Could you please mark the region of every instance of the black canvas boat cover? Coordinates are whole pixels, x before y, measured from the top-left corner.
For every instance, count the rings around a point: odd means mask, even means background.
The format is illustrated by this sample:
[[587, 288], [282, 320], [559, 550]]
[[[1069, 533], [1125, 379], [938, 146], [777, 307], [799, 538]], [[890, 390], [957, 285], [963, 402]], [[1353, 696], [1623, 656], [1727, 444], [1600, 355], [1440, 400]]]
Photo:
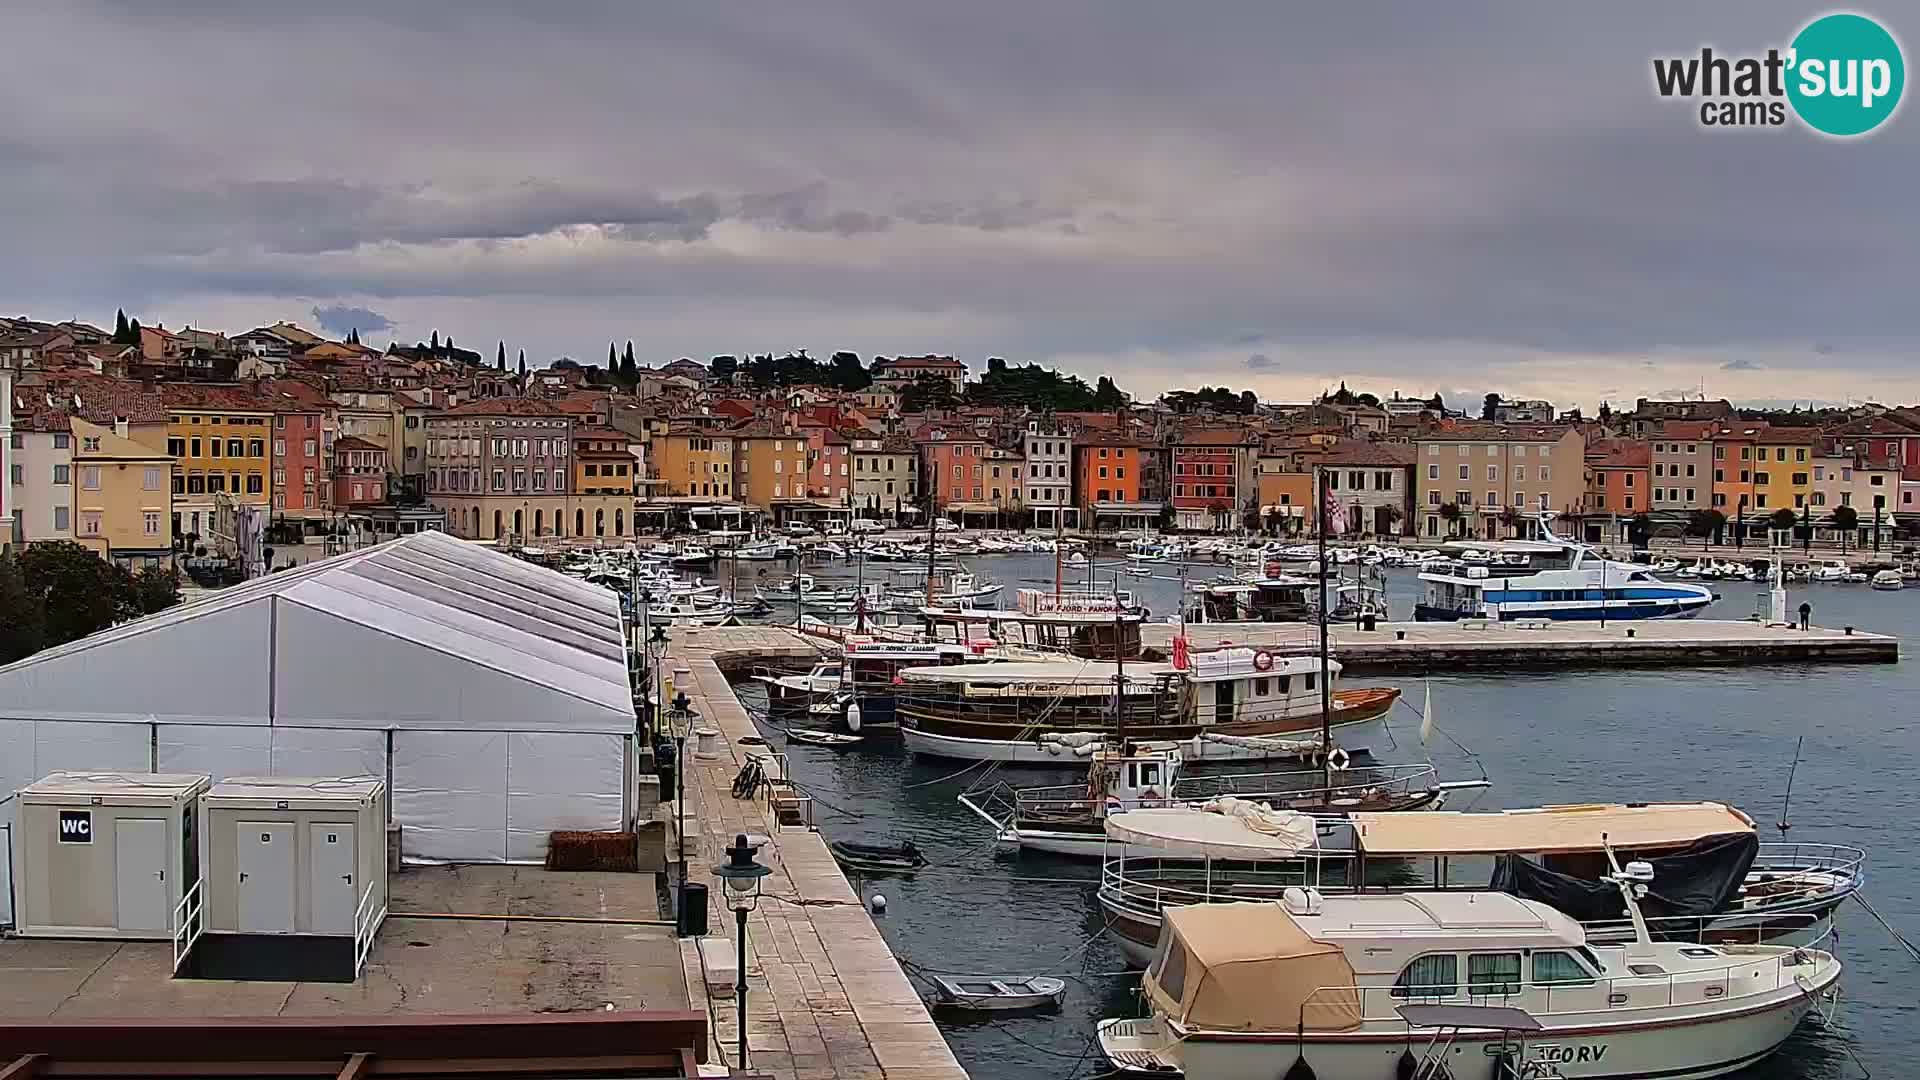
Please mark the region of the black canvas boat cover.
[[[1647, 919], [1713, 915], [1727, 910], [1735, 900], [1758, 850], [1758, 837], [1752, 832], [1701, 838], [1674, 854], [1643, 860], [1651, 864], [1655, 874], [1641, 907]], [[1616, 885], [1555, 872], [1514, 853], [1499, 856], [1488, 888], [1544, 903], [1581, 922], [1625, 918], [1625, 903]]]

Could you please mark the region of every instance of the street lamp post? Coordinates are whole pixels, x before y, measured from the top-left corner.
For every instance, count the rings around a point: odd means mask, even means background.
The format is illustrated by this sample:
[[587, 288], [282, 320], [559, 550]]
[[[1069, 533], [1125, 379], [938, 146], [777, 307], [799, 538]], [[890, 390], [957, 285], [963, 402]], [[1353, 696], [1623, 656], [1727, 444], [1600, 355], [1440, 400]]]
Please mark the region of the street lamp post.
[[678, 741], [676, 756], [676, 811], [677, 821], [676, 832], [679, 869], [679, 880], [683, 889], [687, 881], [685, 830], [684, 780], [686, 764], [685, 742], [690, 714], [690, 702], [684, 690], [677, 690], [672, 707]]
[[1748, 495], [1742, 494], [1738, 501], [1734, 533], [1737, 551], [1743, 547], [1744, 532], [1746, 527], [1745, 513], [1748, 502]]
[[756, 907], [763, 878], [771, 872], [771, 868], [757, 862], [754, 848], [748, 844], [746, 834], [737, 834], [734, 844], [727, 849], [728, 860], [713, 867], [713, 875], [723, 881], [728, 902], [736, 917], [737, 973], [736, 977], [738, 1042], [736, 1067], [744, 1073], [747, 1067], [748, 1041], [747, 1006], [747, 915]]

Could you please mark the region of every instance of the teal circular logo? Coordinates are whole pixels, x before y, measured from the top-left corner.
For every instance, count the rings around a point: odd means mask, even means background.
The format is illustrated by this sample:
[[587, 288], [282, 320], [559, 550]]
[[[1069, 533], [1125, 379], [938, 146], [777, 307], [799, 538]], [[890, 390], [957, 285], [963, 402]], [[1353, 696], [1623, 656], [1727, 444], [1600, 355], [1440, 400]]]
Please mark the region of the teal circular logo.
[[1887, 30], [1870, 18], [1849, 12], [1823, 16], [1804, 27], [1792, 41], [1787, 95], [1797, 115], [1812, 128], [1829, 136], [1848, 137], [1867, 133], [1883, 123], [1897, 108], [1904, 86], [1904, 64], [1899, 44]]

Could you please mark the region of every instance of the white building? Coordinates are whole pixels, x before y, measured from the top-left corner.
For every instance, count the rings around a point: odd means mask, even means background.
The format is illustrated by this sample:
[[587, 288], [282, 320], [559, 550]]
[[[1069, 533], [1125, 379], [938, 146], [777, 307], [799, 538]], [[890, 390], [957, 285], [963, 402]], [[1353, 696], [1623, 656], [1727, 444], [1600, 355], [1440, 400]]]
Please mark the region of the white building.
[[[636, 730], [618, 601], [612, 593], [437, 532], [424, 532], [240, 585], [0, 667], [0, 799], [55, 770], [108, 770], [236, 776], [375, 776], [390, 782], [389, 812], [407, 860], [421, 862], [539, 862], [553, 830], [619, 830], [630, 824]], [[0, 826], [11, 821], [11, 809], [0, 802]]]
[[1073, 498], [1071, 473], [1072, 453], [1072, 436], [1064, 427], [1045, 420], [1030, 420], [1027, 425], [1024, 441], [1026, 463], [1025, 502], [1034, 515], [1035, 528], [1078, 527], [1079, 512]]
[[72, 438], [66, 413], [46, 409], [15, 418], [9, 442], [10, 452], [7, 469], [8, 490], [0, 504], [8, 508], [15, 520], [12, 538], [24, 543], [74, 539], [72, 516], [73, 494]]

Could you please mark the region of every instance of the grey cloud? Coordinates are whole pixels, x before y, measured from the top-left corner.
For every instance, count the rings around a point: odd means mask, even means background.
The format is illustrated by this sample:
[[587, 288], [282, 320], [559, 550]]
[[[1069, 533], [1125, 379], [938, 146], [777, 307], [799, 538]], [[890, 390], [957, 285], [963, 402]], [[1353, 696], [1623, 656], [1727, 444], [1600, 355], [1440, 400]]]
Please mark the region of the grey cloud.
[[1274, 366], [1274, 361], [1265, 354], [1257, 353], [1249, 356], [1246, 361], [1247, 368], [1251, 370], [1262, 370]]
[[1726, 371], [1758, 371], [1764, 369], [1764, 365], [1749, 358], [1736, 358], [1720, 365], [1720, 369]]
[[336, 304], [324, 307], [316, 306], [311, 309], [311, 314], [320, 328], [329, 333], [342, 334], [356, 330], [363, 333], [379, 333], [394, 329], [397, 324], [385, 315], [365, 307]]
[[[1899, 375], [1915, 344], [1901, 284], [1920, 272], [1904, 178], [1920, 169], [1920, 119], [1906, 114], [1869, 140], [1841, 145], [1789, 129], [1715, 138], [1647, 88], [1646, 59], [1713, 44], [1764, 48], [1804, 21], [1804, 9], [1770, 0], [1729, 9], [1500, 7], [1473, 2], [1379, 19], [1336, 4], [1307, 11], [1233, 0], [1202, 18], [1169, 6], [1070, 0], [1040, 8], [993, 0], [961, 10], [833, 0], [795, 10], [578, 4], [550, 17], [503, 0], [344, 1], [315, 9], [209, 0], [157, 5], [29, 0], [7, 12], [19, 49], [0, 70], [0, 98], [13, 106], [0, 145], [0, 293], [66, 312], [166, 303], [270, 318], [329, 297], [367, 298], [409, 325], [472, 300], [461, 339], [521, 338], [516, 321], [550, 327], [529, 351], [592, 356], [629, 312], [707, 311], [677, 347], [724, 352], [740, 312], [803, 312], [808, 320], [872, 318], [869, 349], [898, 346], [898, 312], [934, 328], [918, 348], [1025, 356], [1211, 353], [1222, 369], [1258, 370], [1247, 354], [1288, 357], [1261, 376], [1276, 381], [1343, 341], [1392, 342], [1405, 384], [1424, 383], [1447, 342], [1619, 357], [1609, 386], [1636, 383], [1646, 354], [1762, 356], [1774, 376], [1842, 349], [1853, 371]], [[220, 55], [219, 68], [179, 63], [180, 55]], [[1272, 41], [1288, 41], [1291, 63], [1270, 63]], [[72, 79], [70, 56], [88, 55], [88, 78]], [[1469, 120], [1434, 126], [1442, 107]]]

